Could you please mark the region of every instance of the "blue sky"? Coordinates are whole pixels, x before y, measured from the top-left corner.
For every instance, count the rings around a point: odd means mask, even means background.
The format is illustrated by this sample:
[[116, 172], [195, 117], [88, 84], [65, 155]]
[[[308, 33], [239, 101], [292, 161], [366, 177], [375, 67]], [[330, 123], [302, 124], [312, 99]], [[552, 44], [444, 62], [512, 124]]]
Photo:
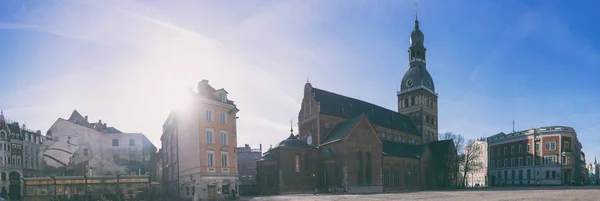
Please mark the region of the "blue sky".
[[[396, 93], [407, 66], [407, 50], [415, 12], [411, 1], [251, 1], [145, 1], [0, 1], [0, 96], [0, 107], [8, 118], [27, 123], [28, 128], [46, 131], [58, 117], [66, 118], [74, 108], [95, 121], [99, 119], [126, 132], [144, 132], [158, 147], [162, 124], [170, 109], [179, 102], [179, 94], [203, 79], [208, 79], [214, 87], [225, 88], [241, 110], [238, 129], [238, 144], [262, 145], [266, 147], [288, 137], [289, 119], [297, 120], [304, 83], [308, 76], [313, 86], [364, 100], [395, 110], [397, 106]], [[566, 1], [419, 1], [418, 11], [428, 53], [428, 68], [434, 79], [439, 97], [439, 124], [441, 132], [449, 131], [473, 138], [511, 131], [513, 119], [517, 130], [552, 125], [572, 126], [576, 129], [589, 161], [599, 154], [600, 106], [595, 104], [600, 97], [600, 38], [600, 27], [596, 26], [600, 14], [592, 9], [600, 6], [597, 2], [570, 4]]]

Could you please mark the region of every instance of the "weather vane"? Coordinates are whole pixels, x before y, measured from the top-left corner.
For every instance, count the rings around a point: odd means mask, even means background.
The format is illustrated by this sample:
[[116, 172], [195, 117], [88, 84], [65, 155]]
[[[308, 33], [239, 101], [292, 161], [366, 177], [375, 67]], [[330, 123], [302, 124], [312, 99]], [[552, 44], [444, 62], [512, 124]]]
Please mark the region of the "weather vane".
[[415, 6], [415, 16], [417, 20], [418, 10], [417, 12], [418, 2], [414, 1], [416, 2], [413, 2], [414, 8]]

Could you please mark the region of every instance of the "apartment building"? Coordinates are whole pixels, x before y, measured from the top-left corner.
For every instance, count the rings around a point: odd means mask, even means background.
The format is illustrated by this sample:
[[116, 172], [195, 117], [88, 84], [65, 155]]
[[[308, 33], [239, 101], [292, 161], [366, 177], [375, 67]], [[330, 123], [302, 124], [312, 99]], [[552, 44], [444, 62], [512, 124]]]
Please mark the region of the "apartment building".
[[505, 185], [569, 185], [581, 183], [581, 152], [582, 146], [577, 137], [576, 131], [572, 127], [558, 126], [549, 126], [514, 132], [509, 134], [501, 133], [492, 136], [487, 139], [489, 159], [488, 174], [490, 179], [489, 184], [494, 186]]
[[256, 179], [257, 173], [256, 166], [256, 162], [260, 160], [262, 151], [262, 145], [259, 146], [259, 148], [252, 148], [247, 144], [243, 147], [238, 147], [237, 150], [238, 170], [239, 176], [239, 189], [240, 195], [252, 195], [257, 192], [256, 185], [257, 184]]
[[41, 161], [39, 151], [41, 145], [44, 137], [39, 130], [35, 131], [28, 129], [24, 124], [20, 125], [18, 122], [9, 120], [4, 117], [4, 113], [0, 111], [0, 185], [0, 197], [13, 200], [20, 200], [23, 194], [22, 187], [22, 179], [28, 177], [37, 177], [41, 175]]
[[237, 137], [236, 123], [238, 110], [234, 102], [227, 98], [228, 92], [223, 89], [215, 89], [208, 84], [208, 80], [202, 80], [197, 87], [197, 91], [190, 91], [191, 104], [171, 112], [163, 126], [163, 133], [161, 137], [162, 149], [163, 183], [166, 187], [166, 196], [172, 198], [210, 200], [226, 198], [231, 196], [231, 191], [237, 187], [238, 174], [236, 157]]
[[473, 141], [472, 147], [465, 148], [465, 152], [473, 151], [476, 157], [473, 161], [470, 161], [471, 164], [476, 164], [477, 168], [467, 173], [466, 178], [466, 185], [469, 187], [484, 187], [488, 185], [487, 169], [488, 165], [488, 144], [485, 138], [481, 138]]

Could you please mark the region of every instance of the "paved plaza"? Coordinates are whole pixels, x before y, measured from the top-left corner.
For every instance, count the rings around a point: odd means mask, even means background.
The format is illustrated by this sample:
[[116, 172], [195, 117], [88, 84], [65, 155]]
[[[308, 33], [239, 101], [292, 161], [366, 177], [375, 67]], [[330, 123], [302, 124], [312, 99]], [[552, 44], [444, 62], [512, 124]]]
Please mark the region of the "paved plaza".
[[326, 201], [333, 200], [337, 201], [354, 200], [418, 200], [439, 200], [462, 201], [493, 200], [543, 200], [547, 201], [556, 200], [600, 200], [600, 186], [597, 187], [588, 186], [584, 187], [532, 187], [510, 188], [488, 188], [457, 190], [431, 191], [410, 192], [400, 193], [370, 194], [368, 195], [287, 195], [247, 198], [242, 200], [263, 201]]

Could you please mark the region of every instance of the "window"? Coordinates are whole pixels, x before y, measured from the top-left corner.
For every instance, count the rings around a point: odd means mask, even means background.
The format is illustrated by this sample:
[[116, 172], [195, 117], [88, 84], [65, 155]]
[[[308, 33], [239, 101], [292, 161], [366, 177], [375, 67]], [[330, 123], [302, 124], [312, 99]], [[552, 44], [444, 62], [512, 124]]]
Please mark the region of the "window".
[[221, 167], [225, 168], [228, 167], [228, 153], [226, 152], [221, 152]]
[[186, 195], [189, 195], [190, 193], [190, 188], [188, 187], [186, 187]]
[[213, 144], [213, 130], [206, 130], [206, 138], [207, 144]]
[[397, 136], [397, 141], [401, 142], [402, 141], [402, 137], [401, 136]]
[[518, 159], [518, 166], [523, 166], [523, 159], [524, 158], [520, 157]]
[[297, 153], [295, 156], [295, 172], [300, 172], [300, 157]]
[[498, 155], [496, 156], [500, 156], [501, 154], [500, 148], [497, 148], [496, 154]]
[[510, 163], [511, 167], [515, 167], [515, 158], [511, 158], [511, 165]]
[[546, 178], [550, 178], [550, 172], [548, 169], [546, 172]]
[[556, 164], [557, 160], [557, 156], [555, 155], [545, 155], [544, 158], [544, 163], [545, 165], [552, 164]]
[[552, 171], [552, 178], [556, 178], [556, 171]]
[[386, 133], [384, 132], [382, 132], [381, 135], [382, 138], [385, 138], [386, 137]]
[[526, 157], [526, 165], [529, 166], [531, 165], [531, 158], [530, 157]]
[[415, 140], [413, 138], [412, 143], [412, 144], [416, 144]]
[[408, 98], [405, 98], [404, 101], [404, 108], [408, 107]]
[[130, 139], [129, 142], [130, 147], [131, 146], [135, 146], [135, 140], [134, 139]]
[[508, 155], [508, 148], [506, 147], [504, 147], [504, 155]]
[[208, 153], [207, 156], [207, 166], [209, 167], [213, 167], [214, 165], [213, 161], [215, 160], [213, 160], [214, 154], [212, 153]]
[[523, 153], [523, 146], [522, 145], [518, 145], [518, 153]]
[[112, 146], [119, 146], [119, 144], [118, 139], [113, 139], [112, 142]]
[[515, 146], [511, 146], [511, 155], [515, 154]]
[[115, 162], [116, 163], [119, 159], [119, 155], [118, 154], [114, 154], [113, 157], [113, 162]]
[[416, 100], [415, 102], [416, 98], [417, 97], [413, 96], [411, 98], [411, 106], [416, 104]]
[[358, 152], [356, 156], [356, 160], [357, 180], [357, 184], [363, 184], [363, 164], [362, 153], [360, 152]]
[[546, 150], [556, 150], [556, 142], [546, 142]]
[[504, 168], [508, 167], [508, 159], [504, 159], [504, 162], [503, 167], [506, 167]]
[[394, 186], [399, 186], [400, 176], [399, 166], [396, 165], [394, 168], [393, 175]]
[[212, 121], [212, 111], [208, 110], [206, 112], [206, 121]]
[[491, 154], [489, 155], [494, 156], [495, 155], [494, 152], [495, 154], [494, 149], [491, 149]]
[[221, 113], [220, 116], [220, 123], [225, 124], [227, 123], [227, 115], [225, 113]]
[[535, 148], [534, 146], [536, 152], [539, 151], [540, 151], [540, 143], [536, 142], [535, 144]]
[[227, 132], [223, 131], [221, 131], [220, 134], [220, 141], [221, 145], [227, 145]]
[[565, 141], [564, 143], [564, 147], [563, 150], [569, 151], [570, 150], [569, 141]]
[[531, 177], [531, 169], [528, 169], [527, 172], [527, 179], [530, 179]]
[[304, 158], [304, 163], [305, 171], [308, 171], [308, 166], [309, 168], [308, 164], [309, 160], [308, 158], [308, 154], [305, 153]]
[[527, 152], [530, 153], [531, 152], [530, 147], [531, 149], [530, 143], [528, 143], [527, 146]]
[[89, 155], [88, 150], [89, 149], [84, 149], [84, 156], [88, 157], [87, 156]]
[[500, 164], [500, 160], [497, 160], [496, 163], [496, 168], [501, 168]]
[[384, 186], [389, 186], [387, 187], [391, 186], [390, 177], [390, 170], [389, 166], [386, 165], [384, 168], [383, 176], [384, 182]]
[[367, 152], [365, 156], [366, 161], [365, 165], [366, 173], [366, 182], [367, 184], [371, 184], [372, 183], [372, 179], [371, 156], [370, 152]]

